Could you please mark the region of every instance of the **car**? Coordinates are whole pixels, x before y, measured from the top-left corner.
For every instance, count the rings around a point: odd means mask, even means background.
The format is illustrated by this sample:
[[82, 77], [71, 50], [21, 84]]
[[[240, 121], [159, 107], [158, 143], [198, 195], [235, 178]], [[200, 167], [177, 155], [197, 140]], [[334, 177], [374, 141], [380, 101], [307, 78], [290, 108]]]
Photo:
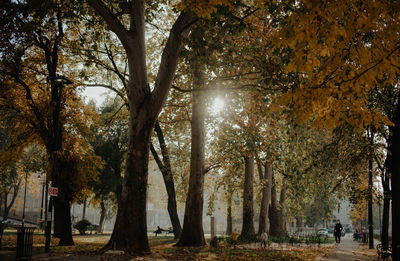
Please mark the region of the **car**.
[[328, 230], [324, 228], [320, 229], [317, 231], [317, 236], [321, 236], [320, 237], [322, 236], [327, 237], [328, 235]]
[[3, 220], [2, 219], [1, 224], [4, 228], [8, 227], [12, 227], [20, 225], [20, 223], [21, 222], [17, 221], [6, 219], [7, 220]]
[[333, 234], [334, 230], [333, 228], [328, 228], [328, 232], [329, 234]]

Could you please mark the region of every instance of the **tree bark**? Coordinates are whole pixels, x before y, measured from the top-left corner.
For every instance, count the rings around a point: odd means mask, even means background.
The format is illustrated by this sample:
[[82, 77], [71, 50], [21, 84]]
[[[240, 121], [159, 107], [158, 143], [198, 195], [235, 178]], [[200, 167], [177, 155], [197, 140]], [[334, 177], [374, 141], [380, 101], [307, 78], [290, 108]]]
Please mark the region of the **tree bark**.
[[[190, 167], [189, 188], [186, 201], [184, 221], [181, 237], [176, 246], [204, 246], [206, 243], [204, 238], [204, 234], [202, 221], [203, 215], [203, 199], [204, 177], [204, 142], [205, 134], [204, 121], [205, 117], [204, 92], [200, 91], [192, 92], [192, 112], [191, 145], [191, 160]], [[202, 88], [204, 84], [203, 73], [200, 68], [196, 66], [193, 73], [194, 78], [193, 83], [193, 88], [196, 89]]]
[[[382, 224], [381, 238], [382, 248], [384, 249], [388, 249], [389, 243], [389, 237], [388, 239], [389, 231], [389, 227], [390, 205], [390, 177], [389, 168], [390, 156], [386, 154], [385, 166], [382, 173], [381, 179], [383, 190], [383, 203]], [[392, 138], [391, 137], [391, 133], [389, 133], [389, 142]]]
[[100, 235], [103, 231], [103, 226], [105, 218], [106, 208], [105, 210], [105, 205], [103, 201], [101, 201], [100, 205], [101, 209], [100, 216], [99, 224], [97, 229], [97, 233], [100, 233]]
[[[74, 245], [72, 235], [70, 203], [72, 199], [68, 189], [68, 184], [63, 183], [63, 175], [69, 175], [65, 173], [67, 172], [76, 171], [74, 163], [67, 161], [64, 154], [58, 152], [62, 150], [51, 150], [54, 152], [50, 154], [50, 160], [49, 171], [52, 182], [52, 186], [58, 188], [58, 196], [53, 196], [51, 201], [53, 205], [54, 219], [54, 236], [60, 238], [59, 245], [61, 246]], [[60, 146], [60, 141], [53, 146], [53, 148]]]
[[278, 217], [279, 213], [278, 207], [276, 187], [276, 183], [274, 177], [274, 173], [272, 173], [272, 178], [271, 197], [271, 203], [269, 213], [270, 227], [269, 231], [271, 236], [279, 236], [279, 219]]
[[149, 153], [151, 132], [168, 95], [177, 66], [179, 54], [182, 46], [182, 41], [192, 24], [197, 20], [193, 14], [182, 12], [177, 19], [172, 27], [163, 52], [153, 91], [151, 91], [147, 81], [147, 75], [145, 51], [145, 0], [132, 1], [128, 14], [130, 18], [130, 28], [126, 28], [115, 14], [100, 0], [89, 0], [88, 2], [98, 14], [102, 17], [109, 27], [117, 36], [121, 42], [126, 52], [129, 66], [129, 79], [127, 89], [130, 116], [129, 123], [129, 137], [125, 176], [122, 187], [121, 199], [119, 205], [119, 213], [113, 234], [108, 245], [132, 254], [141, 255], [148, 253], [149, 249], [147, 234], [146, 211], [146, 201]]
[[82, 219], [82, 220], [85, 219], [86, 213], [86, 207], [87, 201], [87, 197], [85, 197], [83, 203]]
[[254, 221], [253, 223], [254, 209], [254, 193], [253, 189], [254, 171], [254, 156], [252, 155], [249, 157], [245, 157], [245, 177], [244, 181], [243, 200], [243, 218], [241, 235], [246, 236], [255, 234]]
[[[265, 164], [264, 169], [264, 174], [262, 177], [263, 179], [262, 197], [260, 209], [259, 222], [258, 234], [261, 235], [262, 232], [265, 231], [268, 233], [268, 214], [271, 198], [272, 168], [267, 164]], [[261, 171], [260, 169], [259, 172]]]
[[227, 209], [227, 222], [226, 235], [231, 235], [233, 230], [232, 223], [232, 209], [231, 204], [230, 204]]
[[182, 230], [177, 210], [176, 197], [174, 179], [172, 174], [172, 170], [170, 162], [169, 153], [165, 141], [163, 133], [158, 121], [157, 121], [155, 125], [155, 129], [158, 139], [163, 157], [162, 163], [157, 153], [152, 144], [151, 145], [151, 151], [156, 162], [162, 174], [167, 193], [168, 197], [168, 205], [167, 207], [173, 229], [174, 233], [174, 238], [177, 239], [180, 237]]
[[[372, 208], [373, 202], [373, 153], [371, 150], [369, 157], [368, 166], [368, 222], [369, 242], [369, 249], [373, 249], [374, 247], [374, 241], [373, 220], [373, 212]], [[370, 143], [371, 149], [372, 150], [374, 135], [373, 131], [370, 131], [369, 134]]]
[[55, 224], [54, 232], [56, 236], [60, 238], [59, 245], [61, 246], [65, 246], [74, 245], [73, 239], [72, 236], [71, 219], [70, 210], [70, 206], [69, 202], [66, 202], [59, 197], [53, 197], [54, 215], [54, 220], [58, 220]]
[[394, 126], [390, 128], [393, 134], [392, 137], [393, 139], [389, 146], [389, 151], [391, 155], [390, 168], [391, 180], [392, 202], [392, 240], [393, 260], [400, 260], [400, 223], [397, 221], [400, 220], [400, 156], [400, 94], [398, 94], [396, 107], [393, 120]]
[[279, 233], [280, 235], [284, 235], [287, 233], [286, 224], [286, 188], [285, 184], [283, 184], [281, 190], [279, 204], [280, 206], [278, 219], [279, 229]]
[[114, 235], [112, 246], [119, 250], [123, 250], [132, 254], [144, 255], [150, 252], [147, 235], [146, 206], [147, 185], [149, 152], [149, 146], [151, 131], [153, 127], [152, 122], [147, 121], [142, 124], [138, 122], [134, 125], [131, 118], [129, 133], [128, 152], [126, 162], [126, 169], [122, 187], [121, 199], [119, 204], [118, 223], [115, 224]]

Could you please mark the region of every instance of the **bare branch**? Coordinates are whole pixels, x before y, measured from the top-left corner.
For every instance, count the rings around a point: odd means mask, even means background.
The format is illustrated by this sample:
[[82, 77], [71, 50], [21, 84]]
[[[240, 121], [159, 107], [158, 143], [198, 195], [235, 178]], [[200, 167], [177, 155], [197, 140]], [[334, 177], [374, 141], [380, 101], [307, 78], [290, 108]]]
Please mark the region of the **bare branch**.
[[212, 164], [205, 168], [203, 174], [204, 172], [204, 175], [210, 171], [214, 169], [219, 168], [222, 166], [220, 163], [215, 163], [213, 164]]
[[118, 68], [114, 60], [114, 57], [111, 51], [111, 47], [109, 50], [106, 45], [105, 43], [105, 47], [107, 55], [114, 69], [114, 71], [117, 75], [121, 81], [121, 82], [126, 90], [127, 86], [126, 85], [126, 80], [124, 76], [120, 73]]
[[127, 103], [123, 103], [120, 107], [109, 119], [106, 123], [106, 125], [109, 125], [112, 121], [115, 116], [121, 111], [124, 106], [127, 106], [128, 108], [128, 104]]

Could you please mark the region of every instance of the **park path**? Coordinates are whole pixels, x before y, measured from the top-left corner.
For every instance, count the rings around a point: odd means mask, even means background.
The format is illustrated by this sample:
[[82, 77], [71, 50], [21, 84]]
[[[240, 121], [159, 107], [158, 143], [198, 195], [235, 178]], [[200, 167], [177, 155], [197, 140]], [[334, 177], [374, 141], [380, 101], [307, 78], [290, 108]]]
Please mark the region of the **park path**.
[[317, 261], [344, 261], [342, 260], [351, 261], [364, 261], [377, 260], [376, 251], [375, 249], [369, 250], [365, 244], [363, 245], [358, 242], [353, 240], [352, 235], [348, 234], [341, 239], [341, 243], [336, 245], [332, 250], [328, 256], [318, 258]]

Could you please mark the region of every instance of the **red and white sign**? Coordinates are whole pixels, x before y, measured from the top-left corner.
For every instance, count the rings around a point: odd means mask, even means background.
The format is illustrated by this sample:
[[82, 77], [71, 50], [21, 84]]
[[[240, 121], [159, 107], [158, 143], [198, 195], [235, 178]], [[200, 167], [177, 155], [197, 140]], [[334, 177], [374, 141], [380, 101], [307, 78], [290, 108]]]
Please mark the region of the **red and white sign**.
[[48, 191], [50, 196], [58, 196], [58, 188], [56, 187], [49, 187]]

